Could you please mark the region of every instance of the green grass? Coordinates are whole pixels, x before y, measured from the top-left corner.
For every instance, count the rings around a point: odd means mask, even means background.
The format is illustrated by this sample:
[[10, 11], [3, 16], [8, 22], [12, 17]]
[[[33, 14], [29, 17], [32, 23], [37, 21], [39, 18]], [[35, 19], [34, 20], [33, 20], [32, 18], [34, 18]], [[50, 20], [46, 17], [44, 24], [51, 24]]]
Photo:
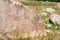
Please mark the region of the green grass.
[[[7, 40], [60, 40], [60, 32], [59, 32], [56, 30], [48, 33], [47, 31], [47, 36], [39, 36], [32, 38], [33, 37], [21, 38], [9, 39]], [[0, 40], [4, 40], [5, 39], [0, 39]]]

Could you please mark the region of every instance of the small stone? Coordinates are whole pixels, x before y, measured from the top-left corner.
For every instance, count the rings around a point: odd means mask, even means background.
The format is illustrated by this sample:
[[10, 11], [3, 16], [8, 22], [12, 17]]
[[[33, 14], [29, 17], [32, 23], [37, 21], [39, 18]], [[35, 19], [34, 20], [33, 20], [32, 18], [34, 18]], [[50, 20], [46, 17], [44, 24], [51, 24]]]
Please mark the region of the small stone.
[[56, 12], [55, 9], [51, 8], [46, 8], [45, 11], [51, 13]]
[[47, 13], [43, 12], [42, 11], [41, 16], [47, 16]]
[[48, 29], [50, 27], [52, 27], [51, 24], [47, 24]]

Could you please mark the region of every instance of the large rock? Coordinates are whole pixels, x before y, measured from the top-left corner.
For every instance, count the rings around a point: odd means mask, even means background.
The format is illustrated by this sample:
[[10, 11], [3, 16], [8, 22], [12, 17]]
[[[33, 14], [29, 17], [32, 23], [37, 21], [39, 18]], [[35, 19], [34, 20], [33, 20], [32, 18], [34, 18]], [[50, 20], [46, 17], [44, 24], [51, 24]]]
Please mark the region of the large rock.
[[57, 13], [52, 13], [49, 17], [50, 22], [57, 26], [59, 26], [60, 24], [60, 15]]
[[[32, 34], [33, 37], [37, 35], [38, 33], [42, 33], [40, 34], [45, 35], [46, 34], [45, 30], [45, 26], [44, 26], [43, 22], [37, 14], [27, 7], [20, 3], [16, 1], [12, 0], [1, 0], [0, 3], [0, 36], [6, 38], [14, 38], [19, 37], [24, 34], [24, 35], [29, 36], [31, 36]], [[34, 34], [34, 35], [33, 36], [33, 34]]]

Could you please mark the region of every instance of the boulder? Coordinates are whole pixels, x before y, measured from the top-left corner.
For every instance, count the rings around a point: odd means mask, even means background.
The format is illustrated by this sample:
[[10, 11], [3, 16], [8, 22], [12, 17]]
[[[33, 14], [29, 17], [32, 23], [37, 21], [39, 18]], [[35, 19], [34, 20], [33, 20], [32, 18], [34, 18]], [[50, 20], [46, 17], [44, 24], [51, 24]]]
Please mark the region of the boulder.
[[[46, 34], [45, 29], [44, 23], [43, 22], [41, 18], [33, 11], [27, 7], [25, 6], [21, 3], [17, 1], [13, 0], [1, 0], [0, 3], [0, 37], [4, 38], [8, 38], [6, 39], [11, 38], [12, 39], [18, 37], [18, 38], [22, 36], [23, 35], [24, 36], [25, 34], [26, 37], [31, 36], [34, 36], [32, 37], [36, 36], [36, 35], [42, 33], [40, 34], [45, 35]], [[34, 34], [34, 35], [33, 35], [33, 34]]]
[[57, 26], [60, 25], [60, 15], [57, 13], [52, 13], [49, 17], [50, 22]]

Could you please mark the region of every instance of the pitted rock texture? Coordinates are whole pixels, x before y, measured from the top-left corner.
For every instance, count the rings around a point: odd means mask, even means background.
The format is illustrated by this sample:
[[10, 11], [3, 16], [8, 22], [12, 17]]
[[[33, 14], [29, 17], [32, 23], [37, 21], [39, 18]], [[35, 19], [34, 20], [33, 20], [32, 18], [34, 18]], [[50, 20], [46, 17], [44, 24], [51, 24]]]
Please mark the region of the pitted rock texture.
[[[39, 16], [34, 12], [30, 9], [22, 4], [14, 0], [1, 0], [0, 3], [0, 35], [1, 33], [2, 37], [9, 38], [13, 38], [20, 37], [22, 35], [20, 34], [26, 33], [28, 36], [31, 32], [35, 31], [36, 32], [35, 35], [37, 32], [41, 32], [43, 34], [47, 33], [45, 32], [45, 28], [43, 22]], [[32, 33], [32, 35], [33, 35], [33, 34]]]

